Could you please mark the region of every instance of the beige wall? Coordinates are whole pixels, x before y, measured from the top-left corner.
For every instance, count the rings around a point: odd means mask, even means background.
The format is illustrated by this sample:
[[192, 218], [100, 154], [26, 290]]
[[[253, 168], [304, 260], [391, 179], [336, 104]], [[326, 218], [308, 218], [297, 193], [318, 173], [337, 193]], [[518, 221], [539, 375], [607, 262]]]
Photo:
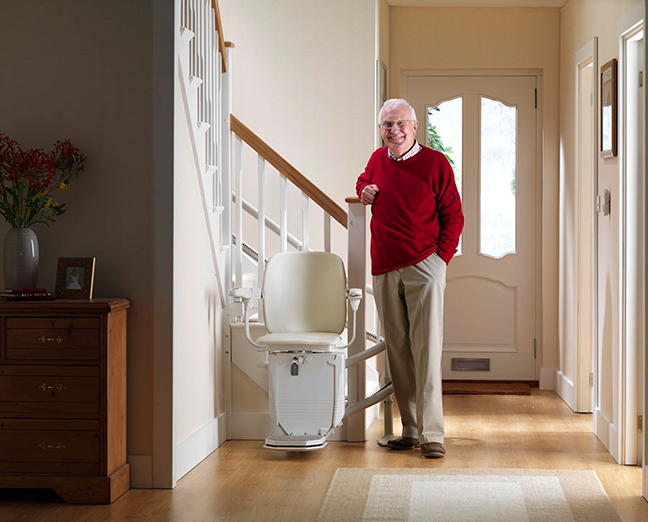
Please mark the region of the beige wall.
[[[68, 211], [50, 228], [37, 224], [34, 229], [39, 238], [41, 254], [39, 284], [53, 291], [58, 256], [96, 257], [95, 297], [126, 296], [133, 302], [128, 314], [128, 454], [152, 454], [153, 266], [153, 169], [152, 165], [153, 103], [153, 2], [137, 0], [109, 2], [26, 0], [4, 0], [0, 5], [0, 130], [27, 147], [50, 148], [56, 140], [70, 138], [87, 157], [86, 169], [71, 185], [71, 190], [60, 195], [59, 201], [68, 203]], [[1, 223], [0, 237], [4, 237], [8, 225]]]
[[543, 69], [543, 105], [544, 140], [542, 180], [543, 184], [542, 293], [543, 328], [538, 334], [541, 338], [543, 375], [549, 375], [556, 368], [558, 357], [558, 322], [557, 309], [558, 271], [558, 211], [556, 203], [558, 199], [559, 62], [560, 14], [558, 9], [466, 8], [392, 8], [390, 10], [390, 97], [398, 97], [400, 92], [400, 74], [403, 69], [515, 69], [526, 68]]
[[[569, 274], [574, 272], [574, 244], [569, 238], [575, 238], [576, 213], [575, 176], [575, 73], [574, 58], [576, 51], [594, 37], [598, 37], [598, 59], [599, 67], [614, 58], [619, 60], [618, 20], [642, 1], [640, 0], [569, 0], [561, 10], [560, 129], [561, 159], [561, 180], [564, 190], [561, 203], [565, 214], [564, 227], [565, 240], [563, 257], [566, 283], [560, 297], [561, 307], [567, 320], [574, 315], [569, 309], [574, 307], [575, 299], [574, 290]], [[610, 216], [603, 218], [599, 223], [599, 326], [602, 332], [601, 347], [601, 410], [615, 425], [619, 419], [618, 405], [619, 337], [619, 214], [613, 210]], [[618, 157], [598, 160], [599, 178], [598, 194], [606, 188], [611, 192], [611, 209], [619, 209], [619, 166]], [[564, 357], [569, 353], [575, 326], [572, 321], [565, 320], [561, 351]]]
[[[244, 123], [346, 210], [344, 198], [355, 195], [355, 181], [364, 168], [374, 146], [375, 0], [328, 0], [324, 2], [305, 2], [301, 0], [245, 0], [220, 0], [225, 38], [237, 44], [232, 54], [233, 74], [233, 113]], [[289, 206], [301, 208], [297, 193], [289, 202]], [[249, 199], [256, 204], [256, 188], [250, 187]], [[271, 184], [267, 190], [277, 192], [276, 184]], [[256, 173], [256, 163], [252, 162], [250, 168]]]

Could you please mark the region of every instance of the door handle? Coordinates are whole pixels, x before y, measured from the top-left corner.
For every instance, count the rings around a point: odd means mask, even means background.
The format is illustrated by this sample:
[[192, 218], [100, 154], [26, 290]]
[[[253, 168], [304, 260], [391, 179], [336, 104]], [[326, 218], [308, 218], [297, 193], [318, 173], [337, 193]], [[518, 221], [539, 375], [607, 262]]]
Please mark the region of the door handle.
[[602, 212], [606, 216], [610, 214], [611, 208], [611, 194], [608, 189], [604, 189], [603, 194], [601, 195], [597, 195], [596, 200], [596, 208], [597, 212]]

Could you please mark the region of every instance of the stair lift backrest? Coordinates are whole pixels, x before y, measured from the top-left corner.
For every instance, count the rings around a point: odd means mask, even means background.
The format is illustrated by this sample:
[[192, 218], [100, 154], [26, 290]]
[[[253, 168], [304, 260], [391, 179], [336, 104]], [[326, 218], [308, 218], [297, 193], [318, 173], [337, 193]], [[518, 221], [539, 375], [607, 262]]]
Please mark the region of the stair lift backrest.
[[263, 282], [263, 304], [266, 329], [269, 333], [320, 332], [342, 333], [345, 327], [346, 311], [346, 277], [343, 262], [337, 255], [325, 252], [286, 252], [273, 255], [266, 266]]

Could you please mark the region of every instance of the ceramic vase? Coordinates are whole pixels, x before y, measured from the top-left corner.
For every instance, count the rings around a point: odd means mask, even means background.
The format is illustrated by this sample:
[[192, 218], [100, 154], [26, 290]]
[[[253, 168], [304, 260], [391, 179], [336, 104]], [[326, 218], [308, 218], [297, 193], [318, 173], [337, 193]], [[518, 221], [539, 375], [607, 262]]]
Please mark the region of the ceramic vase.
[[37, 236], [30, 228], [12, 228], [7, 233], [4, 240], [3, 251], [3, 266], [5, 289], [13, 289], [36, 288], [38, 275], [39, 261], [39, 248]]

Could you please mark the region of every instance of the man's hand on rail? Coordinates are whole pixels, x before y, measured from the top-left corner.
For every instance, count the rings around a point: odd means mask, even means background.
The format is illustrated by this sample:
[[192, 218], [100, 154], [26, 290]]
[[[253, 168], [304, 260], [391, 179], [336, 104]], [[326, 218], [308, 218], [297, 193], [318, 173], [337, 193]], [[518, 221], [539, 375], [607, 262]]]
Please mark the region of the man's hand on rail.
[[360, 198], [361, 202], [365, 205], [370, 205], [374, 203], [375, 198], [379, 191], [379, 187], [374, 184], [365, 186], [363, 190]]

